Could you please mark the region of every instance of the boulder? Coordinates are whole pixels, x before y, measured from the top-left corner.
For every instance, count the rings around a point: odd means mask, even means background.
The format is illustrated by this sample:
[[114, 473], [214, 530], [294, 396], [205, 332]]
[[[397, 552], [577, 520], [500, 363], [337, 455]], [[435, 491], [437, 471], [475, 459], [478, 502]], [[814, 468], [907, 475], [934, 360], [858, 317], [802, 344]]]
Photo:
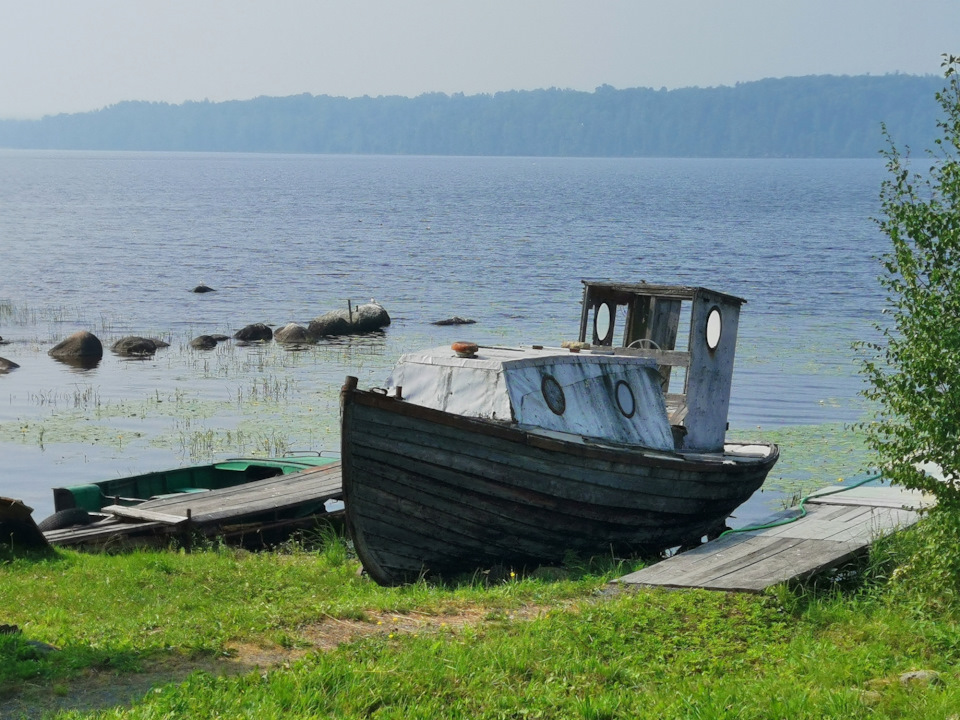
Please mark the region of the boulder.
[[196, 293], [204, 293], [215, 292], [215, 289], [211, 288], [203, 283], [201, 283], [192, 289], [191, 292]]
[[117, 341], [111, 346], [111, 350], [118, 355], [129, 356], [145, 356], [155, 354], [158, 348], [157, 341], [149, 338], [134, 336], [127, 336]]
[[295, 323], [290, 323], [274, 331], [274, 338], [277, 342], [284, 343], [305, 343], [312, 342], [313, 338], [307, 328]]
[[458, 316], [456, 316], [449, 318], [432, 322], [433, 325], [442, 326], [458, 325], [475, 324], [476, 320], [463, 318]]
[[325, 336], [338, 336], [352, 333], [352, 327], [347, 317], [347, 311], [332, 311], [311, 320], [308, 325], [308, 330], [313, 337], [317, 338]]
[[61, 359], [66, 358], [103, 358], [103, 347], [101, 341], [94, 335], [87, 331], [78, 331], [54, 346], [48, 353], [52, 357]]
[[1, 357], [0, 358], [0, 374], [8, 372], [11, 370], [21, 367], [16, 363]]
[[342, 309], [329, 312], [312, 320], [308, 327], [310, 334], [314, 337], [360, 334], [379, 330], [389, 325], [391, 321], [387, 311], [378, 303], [372, 302], [359, 305], [350, 309]]
[[220, 342], [226, 341], [231, 339], [230, 336], [222, 334], [213, 334], [209, 336], [219, 343]]
[[189, 347], [200, 350], [209, 350], [215, 348], [218, 342], [217, 339], [210, 335], [201, 335], [189, 341]]
[[262, 323], [256, 323], [247, 326], [236, 332], [233, 337], [238, 340], [247, 341], [267, 341], [272, 339], [273, 335], [272, 329]]

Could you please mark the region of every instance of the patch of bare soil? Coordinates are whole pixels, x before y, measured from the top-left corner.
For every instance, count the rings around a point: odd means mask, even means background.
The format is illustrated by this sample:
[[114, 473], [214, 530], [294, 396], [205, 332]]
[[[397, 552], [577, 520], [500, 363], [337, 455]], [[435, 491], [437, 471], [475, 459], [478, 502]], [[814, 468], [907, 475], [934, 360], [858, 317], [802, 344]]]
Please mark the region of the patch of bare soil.
[[169, 657], [148, 663], [143, 672], [128, 674], [92, 670], [68, 682], [26, 686], [17, 696], [0, 698], [0, 720], [41, 717], [44, 713], [65, 710], [89, 711], [129, 705], [153, 689], [181, 682], [197, 671], [219, 676], [231, 676], [259, 670], [264, 671], [290, 664], [313, 652], [333, 650], [341, 644], [376, 635], [390, 638], [402, 634], [454, 632], [468, 625], [477, 626], [492, 622], [526, 621], [539, 617], [549, 609], [539, 606], [525, 606], [507, 611], [470, 607], [446, 614], [366, 612], [363, 620], [327, 618], [320, 622], [296, 628], [293, 648], [272, 644], [234, 643], [227, 647], [224, 655], [216, 658]]

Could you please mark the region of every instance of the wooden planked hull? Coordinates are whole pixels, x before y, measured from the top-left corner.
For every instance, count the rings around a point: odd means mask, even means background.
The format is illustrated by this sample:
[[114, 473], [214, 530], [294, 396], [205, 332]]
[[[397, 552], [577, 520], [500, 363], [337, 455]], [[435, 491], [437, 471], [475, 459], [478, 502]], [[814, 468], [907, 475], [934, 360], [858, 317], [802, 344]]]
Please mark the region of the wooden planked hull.
[[569, 552], [589, 557], [600, 553], [654, 551], [693, 541], [715, 529], [760, 486], [779, 456], [775, 445], [765, 457], [718, 455], [692, 457], [635, 448], [570, 441], [523, 430], [510, 425], [454, 415], [348, 386], [343, 391], [342, 446], [343, 491], [348, 525], [361, 561], [376, 582], [391, 584], [413, 580], [426, 573], [449, 573], [501, 564], [520, 566], [562, 561]]

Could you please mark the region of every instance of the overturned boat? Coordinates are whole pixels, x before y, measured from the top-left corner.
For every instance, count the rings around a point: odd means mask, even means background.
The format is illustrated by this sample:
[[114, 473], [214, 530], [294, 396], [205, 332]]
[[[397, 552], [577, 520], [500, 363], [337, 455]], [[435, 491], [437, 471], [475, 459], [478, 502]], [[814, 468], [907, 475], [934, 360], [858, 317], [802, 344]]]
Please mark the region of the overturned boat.
[[[342, 392], [342, 475], [347, 524], [364, 567], [378, 583], [392, 584], [414, 580], [426, 574], [447, 574], [504, 563], [516, 567], [563, 561], [569, 555], [652, 552], [697, 541], [722, 529], [731, 512], [759, 488], [780, 454], [776, 445], [724, 443], [741, 298], [698, 287], [585, 281], [579, 341], [568, 348], [526, 347], [478, 347], [467, 342], [402, 356], [383, 390], [360, 390], [349, 376]], [[620, 344], [614, 342], [620, 316], [624, 325]]]

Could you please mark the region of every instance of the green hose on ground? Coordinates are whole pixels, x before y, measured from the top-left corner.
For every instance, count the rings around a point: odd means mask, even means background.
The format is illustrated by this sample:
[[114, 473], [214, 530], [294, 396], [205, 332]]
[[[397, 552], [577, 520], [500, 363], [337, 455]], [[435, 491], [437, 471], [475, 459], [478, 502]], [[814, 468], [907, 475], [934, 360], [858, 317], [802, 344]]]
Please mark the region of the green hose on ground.
[[742, 528], [726, 530], [717, 537], [720, 538], [729, 534], [762, 530], [777, 527], [795, 522], [807, 515], [805, 504], [808, 499], [824, 497], [854, 489], [873, 481], [881, 478], [881, 474], [875, 474], [860, 480], [850, 485], [844, 485], [830, 490], [826, 492], [819, 492], [804, 496], [800, 501], [798, 506], [799, 514], [794, 517], [783, 519], [778, 521], [760, 525], [749, 526]]

